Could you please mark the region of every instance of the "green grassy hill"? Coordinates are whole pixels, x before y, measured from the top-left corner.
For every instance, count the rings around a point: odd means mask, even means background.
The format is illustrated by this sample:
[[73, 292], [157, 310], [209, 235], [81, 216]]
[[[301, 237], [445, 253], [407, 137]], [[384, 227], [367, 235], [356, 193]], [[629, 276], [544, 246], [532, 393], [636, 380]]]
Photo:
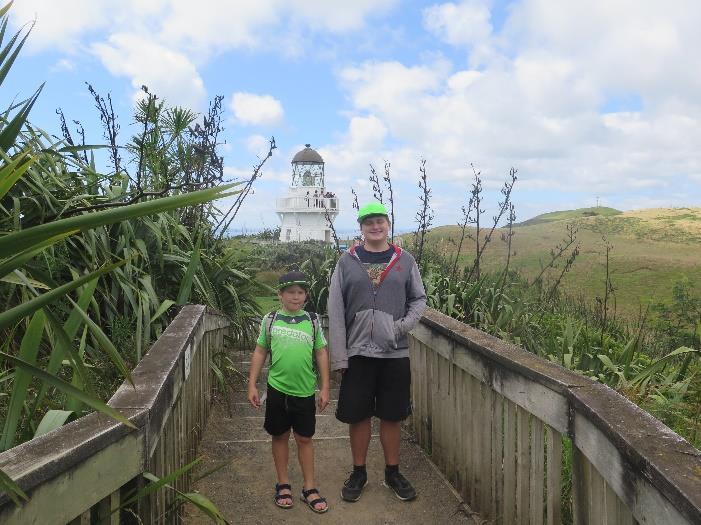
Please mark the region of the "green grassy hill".
[[[548, 213], [525, 222], [514, 228], [511, 265], [532, 280], [550, 259], [549, 253], [566, 235], [566, 224], [575, 225], [580, 246], [580, 253], [571, 271], [563, 277], [562, 288], [569, 294], [592, 302], [604, 293], [605, 269], [605, 249], [604, 236], [613, 247], [609, 261], [612, 281], [615, 288], [617, 311], [629, 317], [637, 315], [639, 309], [653, 301], [670, 301], [674, 283], [685, 278], [696, 285], [701, 294], [701, 208], [646, 209], [622, 213], [610, 208], [585, 208], [585, 209]], [[459, 240], [460, 232], [458, 226], [444, 226], [433, 229], [429, 235], [429, 243], [448, 255], [456, 252], [455, 242]], [[500, 240], [501, 231], [496, 231], [483, 259], [485, 268], [492, 270], [502, 269], [506, 259], [506, 244]], [[463, 264], [471, 264], [474, 256], [474, 242], [467, 240], [459, 261]], [[549, 279], [555, 279], [560, 269], [548, 271]]]
[[619, 215], [623, 212], [612, 208], [604, 207], [593, 207], [591, 208], [584, 208], [573, 210], [556, 211], [543, 214], [537, 216], [521, 223], [516, 224], [516, 226], [527, 226], [550, 222], [565, 221], [570, 221], [576, 219], [591, 217], [601, 216], [605, 217]]

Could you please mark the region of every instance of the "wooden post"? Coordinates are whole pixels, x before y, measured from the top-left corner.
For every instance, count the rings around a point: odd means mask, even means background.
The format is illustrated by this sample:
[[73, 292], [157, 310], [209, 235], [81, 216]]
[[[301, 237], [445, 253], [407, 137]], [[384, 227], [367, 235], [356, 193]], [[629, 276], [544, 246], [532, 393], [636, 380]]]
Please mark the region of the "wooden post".
[[561, 487], [562, 465], [562, 436], [551, 427], [547, 425], [546, 429], [547, 445], [547, 525], [561, 525]]
[[606, 489], [605, 482], [601, 476], [595, 468], [590, 467], [589, 472], [589, 491], [590, 495], [589, 506], [589, 517], [591, 523], [606, 523], [606, 513], [607, 511], [605, 499], [605, 495]]
[[492, 436], [493, 414], [493, 402], [494, 392], [487, 384], [481, 383], [481, 412], [482, 416], [481, 429], [481, 450], [480, 454], [481, 460], [481, 485], [480, 512], [486, 517], [492, 517], [490, 511], [492, 507], [492, 488], [493, 484], [492, 471], [492, 451], [493, 441]]
[[517, 451], [516, 445], [517, 437], [517, 406], [512, 402], [506, 399], [505, 405], [504, 440], [504, 482], [503, 505], [503, 525], [515, 524], [517, 495], [516, 490], [516, 473]]
[[468, 372], [462, 371], [462, 395], [464, 410], [464, 417], [462, 423], [462, 437], [463, 435], [462, 450], [464, 461], [462, 467], [463, 477], [464, 481], [462, 493], [463, 498], [470, 504], [473, 504], [472, 496], [473, 492], [473, 478], [472, 455], [473, 429], [476, 419], [473, 407], [471, 391], [473, 378]]
[[524, 525], [528, 525], [529, 521], [529, 505], [530, 459], [529, 436], [529, 413], [519, 406], [517, 409], [517, 473], [516, 486], [517, 496], [516, 501], [517, 523]]
[[587, 525], [590, 523], [588, 514], [589, 506], [588, 481], [588, 462], [585, 456], [579, 450], [575, 445], [572, 448], [573, 453], [572, 462], [572, 485], [573, 507], [573, 521], [574, 525]]
[[101, 525], [120, 525], [120, 518], [118, 510], [120, 503], [120, 491], [118, 490], [99, 502], [98, 507], [98, 523]]
[[463, 380], [465, 372], [456, 366], [452, 366], [454, 376], [453, 395], [455, 402], [455, 442], [454, 440], [455, 454], [454, 458], [455, 466], [455, 480], [454, 484], [457, 491], [462, 494], [465, 486], [464, 467], [465, 457], [463, 444], [465, 429], [464, 420], [469, 417], [464, 410], [463, 384]]
[[504, 416], [503, 412], [504, 402], [504, 398], [498, 393], [494, 393], [492, 415], [493, 432], [492, 463], [492, 495], [491, 518], [498, 522], [502, 516], [503, 496], [503, 484], [504, 480], [503, 465], [503, 430]]
[[544, 521], [544, 485], [545, 478], [544, 457], [544, 430], [543, 423], [538, 419], [533, 417], [531, 423], [531, 457], [530, 480], [530, 523], [535, 523], [542, 524]]
[[471, 443], [472, 447], [471, 458], [472, 483], [470, 503], [476, 510], [481, 511], [480, 505], [482, 486], [482, 480], [480, 476], [481, 457], [482, 445], [481, 440], [482, 434], [481, 430], [484, 423], [483, 417], [481, 387], [480, 381], [473, 379], [471, 382], [471, 390], [472, 408], [474, 416], [471, 435], [472, 433]]

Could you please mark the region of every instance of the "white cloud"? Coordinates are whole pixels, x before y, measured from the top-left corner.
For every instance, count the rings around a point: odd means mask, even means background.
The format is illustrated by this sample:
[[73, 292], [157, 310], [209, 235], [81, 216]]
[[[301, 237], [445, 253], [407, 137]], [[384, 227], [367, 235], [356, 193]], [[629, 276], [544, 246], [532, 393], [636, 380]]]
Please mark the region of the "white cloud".
[[[594, 0], [590, 2], [564, 2], [556, 0], [517, 0], [500, 6], [499, 23], [493, 13], [494, 0], [452, 0], [423, 8], [423, 26], [430, 34], [454, 48], [428, 49], [425, 36], [407, 32], [402, 38], [416, 38], [424, 51], [420, 59], [393, 59], [391, 50], [359, 63], [335, 62], [340, 87], [348, 95], [347, 128], [319, 149], [327, 162], [328, 180], [340, 186], [366, 180], [368, 164], [390, 160], [398, 181], [415, 181], [418, 159], [425, 155], [433, 180], [465, 185], [470, 176], [470, 161], [483, 170], [486, 186], [498, 186], [512, 164], [521, 169], [519, 185], [536, 198], [558, 191], [566, 192], [569, 206], [597, 192], [612, 205], [644, 201], [643, 192], [656, 193], [651, 198], [666, 200], [672, 189], [701, 177], [701, 60], [700, 1], [676, 0], [670, 3], [626, 0]], [[319, 34], [329, 38], [361, 31], [373, 17], [385, 15], [399, 3], [395, 0], [243, 0], [236, 2], [201, 0], [195, 9], [186, 0], [154, 1], [21, 0], [13, 8], [13, 21], [23, 22], [39, 16], [30, 45], [79, 53], [86, 48], [97, 54], [111, 74], [128, 77], [136, 89], [143, 83], [173, 101], [201, 102], [206, 94], [198, 70], [215, 54], [239, 49], [302, 53]], [[241, 124], [273, 126], [285, 120], [282, 104], [268, 94], [239, 93], [229, 102]], [[254, 135], [244, 143], [254, 153], [263, 141]], [[275, 164], [281, 179], [288, 176], [282, 165], [290, 161]], [[413, 57], [411, 49], [402, 57]]]
[[93, 0], [64, 0], [59, 2], [52, 0], [23, 0], [13, 5], [10, 16], [13, 23], [17, 26], [28, 22], [36, 18], [37, 22], [28, 41], [29, 49], [38, 49], [57, 47], [69, 52], [78, 45], [80, 36], [87, 32], [105, 27], [109, 20], [109, 14], [114, 8], [117, 2], [110, 0], [103, 2], [97, 2]]
[[200, 0], [194, 10], [192, 3], [185, 0], [173, 0], [170, 4], [170, 8], [164, 13], [160, 36], [166, 41], [200, 52], [208, 52], [233, 48], [257, 46], [263, 33], [262, 29], [275, 23], [280, 15], [271, 0], [239, 0], [235, 2], [223, 2], [215, 0]]
[[36, 15], [38, 22], [31, 43], [37, 49], [59, 47], [68, 50], [78, 45], [81, 38], [87, 35], [93, 36], [126, 32], [137, 33], [181, 50], [186, 49], [203, 58], [213, 52], [245, 47], [275, 46], [300, 30], [309, 33], [323, 32], [342, 33], [362, 29], [369, 17], [385, 14], [397, 4], [399, 0], [357, 0], [353, 2], [342, 0], [238, 0], [234, 2], [219, 0], [200, 0], [195, 7], [188, 0], [150, 0], [146, 2], [135, 0], [65, 0], [58, 2], [51, 0], [22, 0], [13, 7], [13, 23], [20, 24], [32, 20]]
[[542, 0], [530, 0], [515, 4], [505, 30], [505, 37], [512, 42], [512, 48], [541, 49], [555, 55], [565, 56], [576, 63], [580, 74], [588, 76], [603, 87], [641, 91], [649, 97], [668, 94], [671, 86], [683, 90], [701, 87], [701, 58], [694, 50], [701, 46], [701, 36], [694, 23], [701, 18], [701, 4], [693, 0], [679, 0], [666, 5], [656, 2], [632, 2], [628, 0], [615, 0], [583, 3], [553, 2]]
[[350, 122], [349, 129], [349, 141], [353, 150], [377, 151], [382, 148], [384, 140], [387, 134], [387, 129], [383, 122], [375, 116], [372, 115], [368, 117], [353, 117]]
[[185, 55], [138, 35], [125, 33], [111, 35], [107, 42], [94, 44], [92, 48], [93, 53], [98, 56], [107, 70], [113, 75], [129, 77], [135, 90], [135, 97], [139, 96], [141, 86], [146, 85], [150, 91], [169, 103], [197, 109], [203, 104], [206, 94], [203, 81], [194, 65]]
[[269, 147], [269, 139], [261, 135], [256, 134], [248, 137], [245, 142], [246, 144], [246, 149], [251, 153], [259, 157], [261, 157], [267, 154]]
[[[486, 187], [498, 187], [512, 165], [520, 169], [519, 187], [539, 191], [545, 200], [555, 192], [578, 193], [584, 201], [594, 191], [623, 206], [630, 202], [629, 193], [647, 191], [666, 192], [701, 173], [701, 156], [696, 145], [701, 141], [701, 102], [697, 88], [701, 86], [701, 58], [688, 50], [701, 48], [701, 35], [688, 20], [691, 12], [701, 16], [701, 3], [677, 2], [673, 9], [658, 4], [617, 1], [595, 2], [580, 6], [544, 0], [527, 0], [513, 4], [503, 30], [495, 35], [483, 7], [489, 3], [466, 2], [435, 5], [424, 11], [425, 27], [450, 43], [473, 53], [476, 45], [491, 49], [478, 69], [457, 67], [443, 62], [410, 65], [394, 61], [375, 61], [341, 69], [339, 79], [350, 98], [349, 126], [370, 114], [384, 124], [389, 133], [374, 152], [375, 158], [403, 159], [408, 176], [416, 176], [410, 168], [421, 155], [429, 159], [430, 176], [439, 181], [464, 181], [471, 176], [468, 164], [473, 162], [482, 169]], [[601, 110], [611, 97], [622, 94], [641, 100], [641, 107]], [[353, 146], [348, 134], [332, 151]], [[386, 143], [401, 145], [396, 149], [387, 151]], [[482, 28], [468, 34], [467, 27]]]
[[261, 95], [243, 92], [238, 92], [233, 94], [230, 102], [230, 106], [237, 120], [244, 125], [271, 126], [278, 124], [283, 121], [284, 113], [282, 105], [277, 99], [269, 95]]
[[51, 69], [54, 72], [62, 72], [73, 71], [75, 68], [75, 64], [71, 61], [64, 58], [57, 61]]
[[446, 42], [455, 45], [473, 45], [486, 43], [492, 32], [490, 17], [489, 2], [477, 1], [473, 0], [460, 3], [461, 4], [449, 3], [432, 6], [424, 10], [424, 23], [427, 29], [435, 35]]
[[[200, 0], [196, 6], [185, 0], [99, 0], [22, 0], [13, 7], [11, 22], [17, 27], [36, 18], [37, 22], [28, 46], [35, 51], [58, 50], [71, 55], [78, 55], [88, 50], [98, 55], [109, 72], [117, 76], [126, 76], [137, 89], [144, 83], [174, 103], [185, 104], [200, 110], [205, 91], [198, 69], [215, 54], [242, 48], [272, 50], [289, 54], [301, 54], [314, 40], [309, 37], [318, 34], [338, 34], [363, 29], [368, 18], [387, 13], [399, 0], [359, 0], [349, 3], [344, 0], [240, 0], [233, 2], [221, 0]], [[271, 114], [260, 114], [266, 124], [278, 120], [277, 108], [270, 106]]]
[[398, 0], [355, 0], [351, 2], [344, 0], [289, 0], [284, 2], [290, 9], [292, 17], [306, 21], [312, 27], [317, 27], [332, 32], [345, 32], [362, 28], [367, 17], [385, 14], [392, 8], [399, 3]]

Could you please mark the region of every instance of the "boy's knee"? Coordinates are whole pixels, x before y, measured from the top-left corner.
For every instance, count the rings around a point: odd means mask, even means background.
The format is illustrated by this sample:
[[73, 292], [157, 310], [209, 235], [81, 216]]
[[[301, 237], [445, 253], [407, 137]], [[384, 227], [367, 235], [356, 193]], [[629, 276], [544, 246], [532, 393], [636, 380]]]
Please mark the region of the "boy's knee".
[[271, 436], [273, 441], [289, 441], [290, 432], [289, 430], [281, 434]]
[[296, 442], [300, 445], [306, 445], [311, 444], [312, 440], [312, 437], [308, 437], [302, 436], [296, 433], [294, 435]]

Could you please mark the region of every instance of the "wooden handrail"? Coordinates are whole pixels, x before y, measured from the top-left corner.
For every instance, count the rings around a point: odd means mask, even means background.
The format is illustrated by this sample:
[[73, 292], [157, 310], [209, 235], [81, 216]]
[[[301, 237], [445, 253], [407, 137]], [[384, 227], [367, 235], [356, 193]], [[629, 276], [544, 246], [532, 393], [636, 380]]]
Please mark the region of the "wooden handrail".
[[[574, 523], [624, 523], [701, 524], [701, 453], [656, 419], [608, 387], [563, 368], [522, 349], [429, 309], [410, 337], [412, 363], [414, 415], [412, 421], [421, 445], [431, 452], [433, 459], [481, 517], [504, 523], [560, 523], [564, 513], [571, 513]], [[562, 480], [571, 475], [572, 486], [571, 499], [561, 500]], [[562, 464], [571, 464], [571, 471]]]
[[[137, 428], [131, 429], [99, 413], [93, 413], [0, 454], [0, 468], [13, 478], [30, 497], [30, 501], [18, 508], [4, 496], [0, 500], [0, 524], [22, 523], [61, 524], [93, 517], [105, 523], [121, 523], [119, 512], [114, 513], [125, 493], [143, 483], [141, 474], [148, 471], [158, 476], [166, 475], [194, 459], [195, 450], [209, 411], [212, 382], [209, 363], [212, 353], [223, 346], [223, 336], [230, 323], [224, 315], [203, 306], [190, 305], [184, 307], [132, 372], [134, 386], [124, 382], [107, 404], [121, 411]], [[133, 511], [146, 523], [161, 522], [173, 497], [162, 491], [153, 496], [141, 500]], [[186, 489], [190, 480], [185, 476], [173, 483], [179, 489]]]

